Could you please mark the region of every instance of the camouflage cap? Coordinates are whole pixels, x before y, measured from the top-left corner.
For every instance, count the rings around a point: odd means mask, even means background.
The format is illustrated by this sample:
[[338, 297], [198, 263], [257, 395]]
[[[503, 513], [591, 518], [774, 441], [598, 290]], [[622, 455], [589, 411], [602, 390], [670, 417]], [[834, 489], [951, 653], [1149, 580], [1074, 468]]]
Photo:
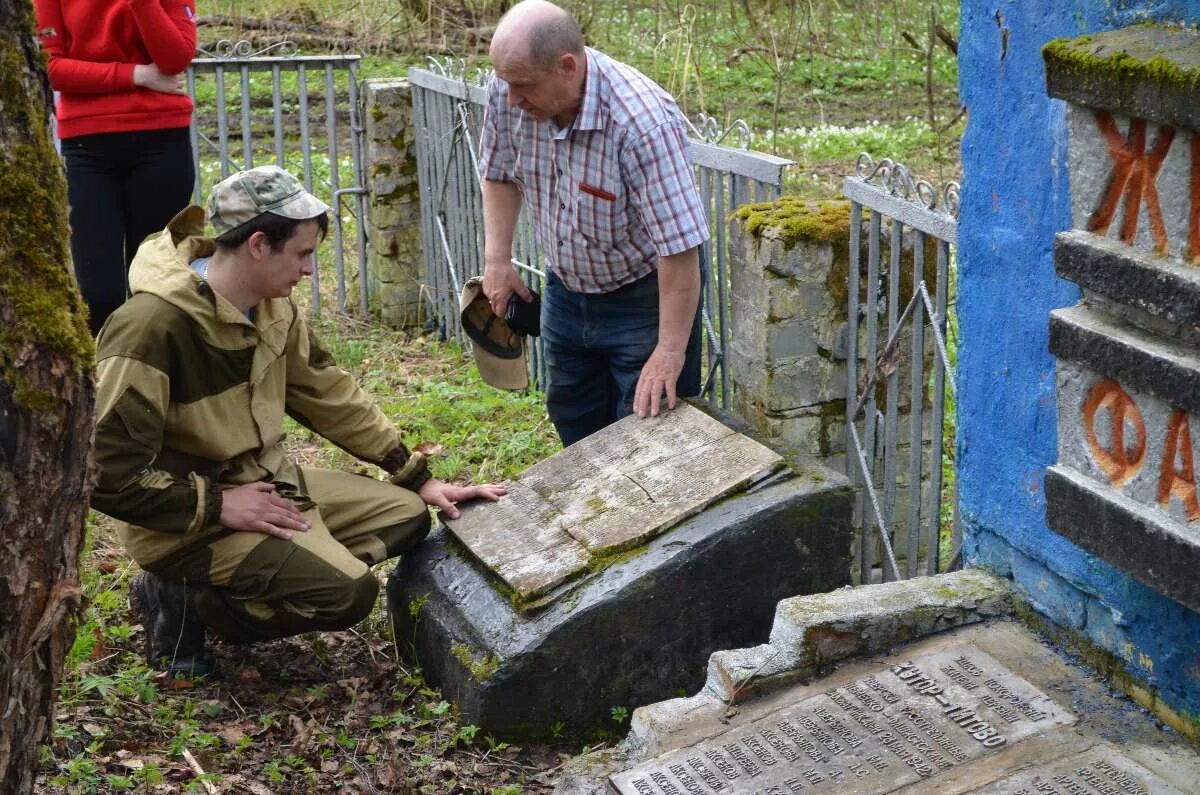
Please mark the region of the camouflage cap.
[[207, 207], [208, 215], [218, 237], [265, 213], [270, 213], [291, 219], [304, 220], [316, 218], [331, 208], [304, 189], [303, 184], [293, 175], [276, 165], [266, 165], [233, 174], [214, 186], [210, 193]]

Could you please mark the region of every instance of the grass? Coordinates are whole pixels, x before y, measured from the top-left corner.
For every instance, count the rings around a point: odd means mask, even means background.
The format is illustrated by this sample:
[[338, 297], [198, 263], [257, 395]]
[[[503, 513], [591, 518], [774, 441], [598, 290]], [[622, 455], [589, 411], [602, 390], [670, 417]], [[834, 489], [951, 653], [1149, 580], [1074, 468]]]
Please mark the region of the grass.
[[[157, 677], [139, 658], [142, 631], [129, 613], [125, 594], [136, 567], [123, 553], [110, 519], [91, 516], [82, 578], [89, 601], [67, 662], [54, 734], [43, 750], [38, 792], [206, 791], [253, 792], [476, 792], [502, 795], [549, 792], [562, 757], [579, 749], [560, 747], [515, 748], [481, 734], [399, 657], [382, 601], [368, 620], [350, 632], [313, 634], [246, 648], [222, 647], [219, 655], [232, 676], [225, 681], [180, 688]], [[957, 28], [956, 2], [825, 0], [792, 31], [787, 58], [774, 61], [746, 20], [730, 17], [728, 3], [624, 2], [569, 2], [584, 22], [590, 42], [641, 69], [676, 93], [690, 118], [706, 112], [724, 125], [743, 117], [755, 132], [751, 145], [796, 160], [786, 191], [821, 198], [836, 197], [860, 150], [905, 161], [919, 175], [941, 180], [957, 176], [958, 109], [954, 58], [940, 45], [927, 52], [906, 42], [905, 32], [927, 46], [926, 14], [931, 5], [949, 29]], [[431, 440], [443, 449], [431, 463], [436, 476], [452, 480], [496, 481], [511, 477], [558, 448], [539, 396], [497, 392], [481, 383], [468, 357], [453, 345], [384, 329], [328, 310], [337, 301], [332, 236], [320, 248], [318, 334], [339, 363], [355, 375], [412, 444]], [[304, 53], [347, 49], [363, 52], [359, 76], [397, 76], [432, 52], [453, 51], [483, 65], [487, 27], [496, 19], [494, 0], [460, 0], [450, 3], [318, 0], [204, 0], [200, 15], [269, 19], [301, 29], [265, 31], [228, 25], [203, 25], [201, 42], [246, 35], [265, 45], [286, 35], [305, 42]], [[363, 469], [360, 463], [289, 421], [289, 451], [305, 465]], [[310, 178], [317, 193], [329, 199], [331, 176], [323, 104], [312, 107]], [[289, 106], [287, 168], [304, 174], [295, 109]], [[271, 94], [269, 73], [250, 77], [255, 107]], [[353, 306], [360, 274], [353, 254], [345, 262], [346, 288]], [[349, 150], [341, 148], [336, 165], [342, 186], [354, 183]], [[226, 98], [235, 128], [241, 99], [239, 81], [230, 79]], [[207, 148], [201, 179], [206, 188], [219, 179], [219, 166]], [[201, 103], [216, 100], [211, 77], [198, 81]], [[256, 117], [256, 138], [269, 141], [269, 120]], [[618, 726], [628, 721], [628, 707], [612, 707]], [[347, 214], [346, 239], [354, 239], [357, 220]], [[273, 151], [258, 149], [256, 163], [273, 161]], [[290, 91], [297, 78], [284, 73], [283, 90]], [[230, 159], [240, 160], [240, 143], [234, 142]]]
[[[340, 789], [441, 793], [464, 792], [499, 793], [548, 792], [550, 776], [568, 748], [515, 748], [485, 736], [459, 718], [452, 706], [398, 655], [383, 601], [363, 624], [348, 633], [319, 633], [247, 647], [217, 647], [227, 680], [181, 688], [154, 674], [140, 658], [142, 630], [128, 611], [127, 588], [138, 568], [125, 555], [106, 516], [90, 516], [82, 577], [88, 604], [68, 658], [54, 733], [42, 754], [41, 792], [204, 791], [203, 781], [230, 792], [334, 792]], [[482, 384], [468, 356], [427, 337], [415, 337], [327, 313], [315, 321], [317, 332], [337, 361], [354, 375], [411, 441], [437, 441], [445, 451], [433, 459], [434, 474], [447, 479], [483, 481], [509, 478], [559, 447], [538, 395], [501, 392]], [[363, 469], [363, 465], [289, 420], [289, 451], [304, 465]], [[199, 762], [202, 778], [184, 758], [184, 750]]]

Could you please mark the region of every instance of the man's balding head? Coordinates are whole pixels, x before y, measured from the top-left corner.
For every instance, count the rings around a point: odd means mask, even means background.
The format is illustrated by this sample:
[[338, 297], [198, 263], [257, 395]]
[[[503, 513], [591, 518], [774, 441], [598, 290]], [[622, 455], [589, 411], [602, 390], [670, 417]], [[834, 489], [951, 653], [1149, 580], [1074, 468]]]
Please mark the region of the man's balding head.
[[558, 65], [560, 57], [565, 54], [582, 57], [584, 52], [584, 43], [580, 26], [572, 15], [558, 6], [544, 0], [522, 0], [502, 17], [493, 36], [489, 53], [495, 67], [527, 66], [540, 71], [550, 71]]

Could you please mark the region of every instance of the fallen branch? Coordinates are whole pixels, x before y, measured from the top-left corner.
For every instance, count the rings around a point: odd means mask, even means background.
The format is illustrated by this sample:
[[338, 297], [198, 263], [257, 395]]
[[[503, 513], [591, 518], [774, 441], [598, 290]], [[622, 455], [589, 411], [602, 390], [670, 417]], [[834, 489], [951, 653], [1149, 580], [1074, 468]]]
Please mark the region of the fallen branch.
[[208, 794], [213, 795], [217, 792], [215, 785], [206, 778], [206, 773], [192, 753], [186, 747], [182, 751], [182, 756], [192, 770], [197, 775], [197, 779]]

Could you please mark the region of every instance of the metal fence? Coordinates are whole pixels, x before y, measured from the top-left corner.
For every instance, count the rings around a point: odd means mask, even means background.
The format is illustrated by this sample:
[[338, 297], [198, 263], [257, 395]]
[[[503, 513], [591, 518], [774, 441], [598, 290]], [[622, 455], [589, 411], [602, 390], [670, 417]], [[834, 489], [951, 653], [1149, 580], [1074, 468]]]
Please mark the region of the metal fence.
[[[464, 281], [483, 272], [483, 234], [481, 184], [477, 154], [488, 73], [480, 72], [465, 77], [461, 62], [434, 62], [426, 69], [412, 68], [408, 76], [413, 88], [414, 120], [418, 130], [417, 149], [428, 315], [444, 337], [464, 342], [457, 300]], [[728, 408], [732, 389], [724, 363], [729, 340], [729, 279], [725, 220], [729, 212], [746, 201], [768, 200], [780, 195], [784, 171], [793, 161], [746, 150], [750, 131], [740, 122], [723, 131], [711, 120], [705, 120], [691, 142], [697, 182], [707, 209], [713, 236], [701, 253], [709, 272], [702, 300], [705, 372], [704, 395], [715, 405]], [[544, 276], [544, 261], [523, 211], [514, 240], [513, 261], [532, 288], [540, 290]], [[544, 366], [539, 344], [533, 344], [529, 355], [533, 385], [544, 384]], [[729, 135], [741, 141], [740, 149], [720, 144]]]
[[187, 71], [187, 89], [196, 106], [190, 134], [196, 169], [194, 200], [202, 203], [208, 188], [233, 172], [273, 162], [301, 176], [306, 188], [334, 208], [332, 223], [332, 274], [326, 274], [324, 264], [314, 256], [316, 272], [311, 280], [311, 312], [320, 312], [322, 280], [333, 280], [339, 309], [345, 311], [352, 300], [347, 294], [351, 259], [358, 277], [358, 307], [364, 315], [368, 309], [368, 281], [360, 271], [366, 260], [365, 200], [362, 129], [358, 106], [357, 66], [360, 55], [296, 56], [294, 46], [284, 43], [255, 53], [247, 42], [222, 42], [215, 53], [193, 60]]
[[[854, 518], [861, 531], [854, 564], [861, 583], [893, 580], [933, 574], [960, 565], [961, 537], [958, 522], [956, 489], [944, 495], [943, 466], [950, 463], [943, 451], [947, 396], [953, 396], [955, 388], [946, 336], [952, 281], [952, 247], [956, 241], [958, 184], [949, 182], [940, 193], [928, 182], [914, 179], [908, 169], [887, 159], [876, 163], [867, 155], [859, 156], [855, 175], [844, 180], [843, 192], [851, 201], [851, 237], [849, 245], [846, 471], [859, 492]], [[864, 209], [867, 214], [866, 281], [860, 284]], [[903, 391], [907, 388], [907, 433], [901, 428]], [[901, 483], [902, 456], [907, 456], [907, 484]], [[943, 536], [948, 534], [951, 553], [941, 556]], [[906, 264], [912, 268], [907, 290], [903, 271]], [[887, 261], [883, 261], [883, 234], [887, 234]], [[946, 521], [942, 509], [948, 502], [952, 513]], [[906, 510], [897, 509], [901, 497], [906, 497]], [[934, 263], [927, 260], [929, 248], [934, 249]], [[902, 264], [909, 241], [909, 262]], [[926, 284], [933, 276], [933, 296]]]

